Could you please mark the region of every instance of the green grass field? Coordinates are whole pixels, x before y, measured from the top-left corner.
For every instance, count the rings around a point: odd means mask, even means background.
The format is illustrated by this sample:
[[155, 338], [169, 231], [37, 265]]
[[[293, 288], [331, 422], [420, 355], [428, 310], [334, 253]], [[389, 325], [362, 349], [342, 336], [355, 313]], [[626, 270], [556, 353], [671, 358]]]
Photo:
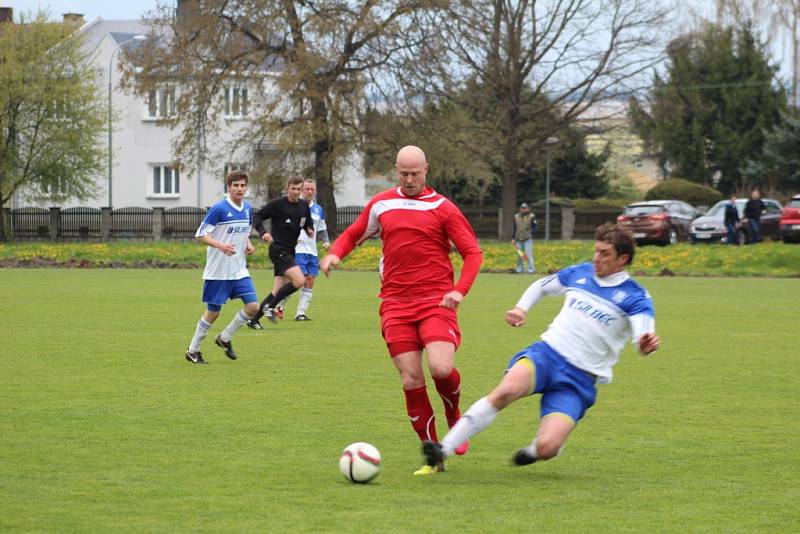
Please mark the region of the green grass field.
[[[450, 461], [445, 474], [418, 478], [410, 473], [421, 464], [418, 442], [407, 421], [399, 382], [378, 332], [376, 273], [339, 272], [317, 283], [308, 324], [286, 320], [262, 332], [241, 330], [234, 341], [240, 360], [228, 361], [212, 340], [239, 306], [229, 303], [203, 347], [210, 366], [191, 366], [182, 358], [200, 313], [200, 270], [5, 270], [0, 270], [3, 339], [0, 360], [0, 531], [108, 531], [409, 532], [638, 531], [795, 532], [800, 518], [800, 426], [797, 422], [800, 369], [797, 303], [800, 299], [800, 279], [641, 278], [655, 299], [662, 349], [648, 359], [626, 349], [611, 385], [601, 386], [598, 399], [557, 460], [524, 468], [510, 467], [510, 454], [533, 438], [538, 402], [535, 398], [512, 405], [489, 430], [475, 438], [468, 456]], [[548, 298], [530, 313], [528, 326], [515, 330], [502, 323], [502, 312], [514, 304], [531, 279], [507, 274], [482, 274], [459, 312], [464, 339], [456, 361], [462, 373], [464, 406], [483, 396], [498, 380], [510, 355], [535, 340], [561, 306], [560, 299]], [[359, 440], [374, 443], [383, 454], [383, 472], [371, 485], [352, 485], [339, 474], [336, 461], [343, 446]], [[271, 285], [271, 274], [261, 269], [253, 274], [260, 291]]]

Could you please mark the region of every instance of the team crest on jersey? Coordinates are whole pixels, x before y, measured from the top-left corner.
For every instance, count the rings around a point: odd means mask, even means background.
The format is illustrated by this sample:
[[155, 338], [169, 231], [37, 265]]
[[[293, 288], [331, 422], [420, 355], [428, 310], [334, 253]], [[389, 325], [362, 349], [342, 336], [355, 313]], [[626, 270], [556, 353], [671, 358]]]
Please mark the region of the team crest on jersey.
[[627, 296], [626, 292], [622, 290], [618, 290], [613, 293], [612, 297], [612, 301], [618, 304], [625, 300]]

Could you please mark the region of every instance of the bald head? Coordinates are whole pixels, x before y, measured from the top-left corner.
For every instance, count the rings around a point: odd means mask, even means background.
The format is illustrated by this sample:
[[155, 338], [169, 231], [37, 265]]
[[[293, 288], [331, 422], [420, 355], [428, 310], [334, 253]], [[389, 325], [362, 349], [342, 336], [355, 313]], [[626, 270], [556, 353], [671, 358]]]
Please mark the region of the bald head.
[[424, 189], [426, 185], [426, 178], [428, 167], [424, 152], [418, 147], [410, 145], [404, 147], [398, 152], [396, 162], [397, 177], [401, 190], [406, 196], [413, 197], [419, 195]]

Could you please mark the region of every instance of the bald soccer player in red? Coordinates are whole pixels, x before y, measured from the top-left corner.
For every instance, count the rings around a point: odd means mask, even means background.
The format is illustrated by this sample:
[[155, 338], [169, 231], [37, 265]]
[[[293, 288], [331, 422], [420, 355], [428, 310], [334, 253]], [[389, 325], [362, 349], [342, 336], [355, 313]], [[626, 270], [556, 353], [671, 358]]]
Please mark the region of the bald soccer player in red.
[[[380, 234], [383, 244], [382, 274], [380, 315], [382, 333], [393, 362], [401, 377], [408, 416], [420, 440], [437, 441], [434, 412], [427, 392], [422, 361], [423, 349], [427, 354], [428, 369], [443, 402], [448, 427], [452, 427], [460, 417], [459, 403], [461, 383], [460, 375], [454, 365], [454, 354], [460, 343], [461, 335], [457, 320], [457, 309], [475, 280], [482, 262], [482, 254], [471, 226], [455, 204], [426, 185], [428, 166], [424, 152], [416, 146], [406, 146], [397, 153], [396, 170], [399, 186], [381, 193], [372, 198], [356, 221], [343, 232], [320, 263], [320, 268], [326, 275], [350, 252], [365, 240]], [[459, 280], [454, 284], [454, 272], [449, 257], [452, 242], [464, 260]], [[414, 473], [420, 475], [434, 474], [443, 470], [443, 465], [431, 466], [425, 465]], [[469, 445], [468, 440], [456, 449], [456, 454], [465, 454]]]

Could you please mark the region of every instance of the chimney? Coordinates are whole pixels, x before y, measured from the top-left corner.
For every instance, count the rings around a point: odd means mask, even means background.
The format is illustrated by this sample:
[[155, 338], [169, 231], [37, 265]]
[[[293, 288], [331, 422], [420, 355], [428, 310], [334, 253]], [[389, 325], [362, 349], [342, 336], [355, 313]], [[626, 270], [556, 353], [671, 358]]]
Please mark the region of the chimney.
[[84, 15], [79, 13], [64, 13], [62, 15], [64, 24], [84, 24]]
[[6, 22], [13, 23], [13, 8], [9, 7], [0, 7], [0, 23], [4, 23]]

